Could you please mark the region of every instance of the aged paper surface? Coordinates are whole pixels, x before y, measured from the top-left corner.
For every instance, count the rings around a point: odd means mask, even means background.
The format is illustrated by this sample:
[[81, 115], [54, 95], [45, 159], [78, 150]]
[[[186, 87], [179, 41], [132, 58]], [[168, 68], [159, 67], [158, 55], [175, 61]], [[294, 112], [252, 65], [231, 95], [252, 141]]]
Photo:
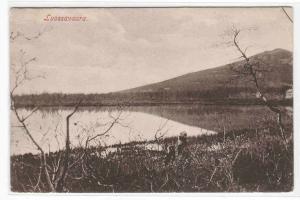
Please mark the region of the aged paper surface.
[[212, 7], [192, 7], [188, 8], [10, 8], [10, 93], [11, 97], [10, 170], [12, 192], [166, 192], [287, 192], [293, 190], [293, 14], [291, 7]]

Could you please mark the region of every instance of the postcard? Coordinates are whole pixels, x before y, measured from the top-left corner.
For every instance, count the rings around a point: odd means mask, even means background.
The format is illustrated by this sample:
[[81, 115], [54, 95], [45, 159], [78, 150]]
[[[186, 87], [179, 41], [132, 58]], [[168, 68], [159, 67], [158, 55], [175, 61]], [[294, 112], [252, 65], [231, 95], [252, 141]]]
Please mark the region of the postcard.
[[14, 193], [159, 193], [184, 192], [188, 193], [211, 192], [292, 192], [294, 187], [293, 122], [293, 7], [197, 7], [188, 7], [13, 7], [9, 9], [10, 102], [10, 190]]

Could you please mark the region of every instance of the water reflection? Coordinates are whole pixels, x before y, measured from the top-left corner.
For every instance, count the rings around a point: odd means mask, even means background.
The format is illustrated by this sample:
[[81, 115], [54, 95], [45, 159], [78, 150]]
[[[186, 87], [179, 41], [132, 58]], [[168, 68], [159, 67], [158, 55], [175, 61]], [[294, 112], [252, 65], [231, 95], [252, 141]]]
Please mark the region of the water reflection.
[[[138, 141], [151, 140], [155, 139], [155, 135], [158, 136], [164, 135], [164, 137], [176, 136], [182, 131], [187, 131], [189, 136], [192, 136], [204, 134], [214, 134], [215, 131], [206, 130], [196, 126], [188, 125], [163, 117], [138, 111], [126, 110], [120, 111], [113, 109], [96, 110], [94, 109], [81, 109], [72, 116], [70, 123], [70, 138], [72, 147], [84, 146], [86, 139], [105, 132], [110, 126], [114, 119], [119, 116], [120, 118], [116, 124], [112, 127], [108, 133], [92, 141], [90, 145], [99, 145], [103, 146], [120, 143], [126, 143], [132, 141]], [[49, 110], [36, 111], [26, 122], [29, 129], [34, 137], [46, 152], [51, 151], [56, 151], [62, 149], [64, 146], [66, 127], [66, 116], [73, 110], [69, 109], [47, 109]], [[12, 113], [11, 146], [11, 154], [36, 153], [38, 152], [27, 136], [23, 132], [24, 130], [20, 127], [16, 118]], [[24, 117], [31, 111], [23, 109], [19, 111]]]

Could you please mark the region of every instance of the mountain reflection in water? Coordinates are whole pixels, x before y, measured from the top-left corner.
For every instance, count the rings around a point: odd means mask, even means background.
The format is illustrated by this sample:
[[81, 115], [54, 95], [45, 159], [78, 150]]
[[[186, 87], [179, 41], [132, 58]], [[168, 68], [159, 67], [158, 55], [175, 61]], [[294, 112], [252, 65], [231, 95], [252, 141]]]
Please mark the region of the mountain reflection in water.
[[[186, 131], [189, 137], [204, 134], [213, 134], [217, 132], [208, 130], [195, 126], [185, 124], [159, 116], [138, 111], [123, 110], [122, 112], [114, 110], [81, 109], [73, 115], [70, 122], [70, 137], [72, 148], [82, 146], [83, 147], [88, 136], [91, 137], [97, 134], [103, 133], [110, 125], [114, 118], [120, 114], [120, 119], [119, 123], [115, 124], [109, 133], [92, 142], [91, 145], [100, 145], [104, 146], [114, 144], [125, 143], [133, 141], [155, 140], [155, 133], [158, 136], [164, 135], [166, 137], [176, 136], [182, 131]], [[28, 127], [34, 137], [46, 152], [59, 150], [64, 147], [66, 124], [66, 116], [73, 110], [69, 109], [49, 109], [35, 112], [27, 121]], [[37, 153], [39, 152], [23, 132], [24, 131], [19, 125], [16, 117], [12, 114], [11, 145], [11, 154]], [[31, 111], [23, 109], [19, 111], [24, 116]]]

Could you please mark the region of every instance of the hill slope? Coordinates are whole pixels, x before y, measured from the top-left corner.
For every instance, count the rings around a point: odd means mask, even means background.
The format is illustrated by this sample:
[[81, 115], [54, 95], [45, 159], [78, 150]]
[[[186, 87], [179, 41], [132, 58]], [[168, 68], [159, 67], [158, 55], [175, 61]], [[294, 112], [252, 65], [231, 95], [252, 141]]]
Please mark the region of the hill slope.
[[[15, 97], [17, 106], [72, 106], [76, 105], [79, 99], [83, 100], [82, 105], [91, 106], [116, 105], [143, 105], [162, 104], [185, 103], [228, 104], [259, 104], [260, 102], [255, 97], [255, 91], [254, 84], [244, 77], [236, 80], [236, 75], [232, 69], [240, 69], [245, 61], [239, 61], [234, 63], [210, 69], [191, 73], [171, 79], [157, 83], [122, 91], [103, 94], [51, 94], [23, 95]], [[261, 69], [266, 71], [258, 75], [260, 80], [259, 83], [267, 97], [274, 100], [283, 99], [287, 90], [292, 87], [293, 79], [292, 53], [282, 49], [276, 49], [274, 50], [265, 52], [252, 56], [250, 60], [254, 62], [259, 61]]]
[[[242, 88], [252, 88], [252, 84], [242, 79], [237, 80], [232, 69], [238, 69], [244, 61], [239, 61], [234, 63], [214, 68], [187, 74], [171, 79], [157, 83], [122, 91], [121, 93], [159, 92], [163, 91], [170, 92], [197, 91], [213, 91], [217, 89]], [[267, 51], [253, 56], [250, 59], [254, 61], [260, 61], [262, 69], [267, 70], [260, 77], [265, 80], [260, 81], [261, 85], [268, 90], [290, 87], [292, 84], [292, 62], [293, 60], [291, 52], [281, 49], [276, 49], [271, 51]]]

